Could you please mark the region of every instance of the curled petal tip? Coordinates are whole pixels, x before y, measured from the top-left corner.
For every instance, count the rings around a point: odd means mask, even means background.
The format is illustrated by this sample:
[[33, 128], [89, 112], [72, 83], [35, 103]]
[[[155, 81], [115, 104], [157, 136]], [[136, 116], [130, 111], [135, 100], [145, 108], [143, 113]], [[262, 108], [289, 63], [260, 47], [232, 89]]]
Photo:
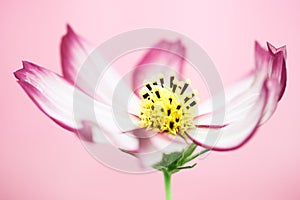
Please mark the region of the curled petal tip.
[[67, 33], [63, 36], [66, 36], [70, 34], [73, 35], [75, 34], [75, 32], [72, 27], [68, 24], [66, 25], [67, 31]]
[[22, 60], [22, 64], [23, 66], [27, 64], [29, 62], [25, 60]]
[[285, 60], [287, 56], [286, 48], [286, 45], [282, 46], [278, 48], [277, 48], [270, 43], [268, 41], [267, 44], [268, 49], [271, 53], [275, 55], [275, 54], [279, 54], [282, 53], [283, 57], [284, 57]]
[[32, 62], [28, 61], [22, 60], [22, 64], [24, 69], [27, 69], [28, 67], [35, 66]]
[[280, 84], [279, 90], [280, 90], [278, 98], [278, 102], [280, 100], [283, 95], [285, 90], [287, 77], [286, 68], [286, 59], [287, 55], [285, 46], [283, 46], [279, 48], [274, 47], [273, 45], [268, 42], [267, 43], [267, 48], [269, 49], [265, 50], [263, 47], [262, 48], [258, 42], [255, 42], [255, 60], [256, 68], [260, 74], [261, 72], [265, 73], [268, 77], [269, 78], [276, 78]]
[[70, 25], [68, 23], [66, 26], [66, 32], [62, 37], [61, 45], [62, 47], [63, 40], [68, 40], [68, 37], [74, 37], [74, 35], [76, 35], [74, 31]]
[[67, 31], [72, 30], [72, 29], [69, 23], [66, 24]]
[[[269, 53], [272, 53], [270, 54], [274, 55], [282, 53], [285, 59], [286, 59], [287, 54], [286, 50], [286, 46], [285, 45], [278, 48], [277, 48], [269, 42], [267, 42], [267, 46]], [[264, 54], [266, 52], [264, 48], [258, 43], [260, 42], [255, 41], [255, 49], [256, 53]]]
[[277, 52], [277, 49], [269, 42], [267, 42], [267, 44], [268, 50], [274, 54], [278, 53]]
[[256, 58], [266, 57], [267, 56], [266, 54], [266, 50], [260, 45], [258, 41], [255, 41], [255, 45], [254, 46], [255, 50], [255, 54]]
[[22, 69], [20, 69], [14, 72], [13, 71], [13, 75], [16, 76], [14, 77], [18, 79], [18, 82], [21, 77], [20, 70]]
[[260, 46], [259, 42], [255, 40], [254, 42], [255, 46], [256, 48], [256, 46]]
[[28, 61], [22, 60], [22, 64], [23, 68], [19, 69], [13, 73], [16, 79], [17, 77], [18, 81], [24, 80], [26, 78], [25, 74], [28, 69], [33, 66], [34, 66], [34, 64]]

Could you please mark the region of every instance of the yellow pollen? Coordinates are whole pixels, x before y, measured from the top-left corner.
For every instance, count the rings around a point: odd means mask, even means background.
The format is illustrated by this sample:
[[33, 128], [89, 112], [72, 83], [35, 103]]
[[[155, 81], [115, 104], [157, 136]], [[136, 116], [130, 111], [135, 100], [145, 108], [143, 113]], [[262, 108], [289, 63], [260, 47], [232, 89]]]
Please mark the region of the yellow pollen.
[[183, 83], [176, 80], [174, 75], [171, 75], [167, 83], [163, 76], [161, 74], [157, 81], [150, 82], [146, 82], [141, 90], [139, 94], [141, 98], [140, 107], [140, 121], [139, 123], [140, 127], [151, 129], [158, 132], [167, 132], [174, 135], [179, 134], [183, 135], [186, 130], [194, 127], [193, 118], [195, 111], [195, 106], [198, 102], [198, 99], [195, 97], [198, 92], [194, 90], [192, 91], [188, 88], [190, 84], [190, 80], [188, 79]]

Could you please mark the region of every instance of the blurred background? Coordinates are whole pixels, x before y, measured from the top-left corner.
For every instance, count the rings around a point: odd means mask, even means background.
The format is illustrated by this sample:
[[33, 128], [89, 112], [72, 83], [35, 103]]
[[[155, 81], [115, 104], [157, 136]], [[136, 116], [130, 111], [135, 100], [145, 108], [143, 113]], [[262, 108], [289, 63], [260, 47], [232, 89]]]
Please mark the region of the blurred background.
[[256, 40], [263, 44], [267, 41], [278, 47], [287, 44], [288, 58], [288, 83], [286, 92], [273, 117], [264, 125], [247, 145], [236, 151], [223, 153], [214, 151], [206, 159], [199, 161], [196, 168], [173, 175], [173, 200], [186, 199], [206, 199], [279, 200], [283, 199], [294, 200], [300, 199], [299, 182], [300, 155], [298, 149], [300, 145], [299, 122], [299, 88], [300, 61], [299, 57], [300, 33], [300, 2], [296, 0], [281, 1], [277, 0], [263, 1], [256, 0], [248, 1], [194, 1], [164, 0], [142, 1], [135, 0], [121, 1], [57, 1], [30, 0], [24, 1], [0, 0], [0, 93], [1, 97], [0, 112], [1, 129], [0, 138], [0, 200], [37, 200], [70, 199], [74, 200], [111, 199], [164, 199], [163, 177], [159, 172], [141, 175], [124, 174], [107, 168], [96, 161], [87, 153], [77, 138], [48, 119], [31, 101], [16, 82], [12, 73], [21, 67], [21, 60], [28, 60], [61, 74], [59, 49], [60, 41], [68, 23], [80, 34], [96, 45], [100, 44], [115, 35], [128, 30], [147, 27], [166, 28], [185, 34], [203, 47], [214, 62], [222, 77], [225, 86], [232, 83], [254, 67], [254, 41]]

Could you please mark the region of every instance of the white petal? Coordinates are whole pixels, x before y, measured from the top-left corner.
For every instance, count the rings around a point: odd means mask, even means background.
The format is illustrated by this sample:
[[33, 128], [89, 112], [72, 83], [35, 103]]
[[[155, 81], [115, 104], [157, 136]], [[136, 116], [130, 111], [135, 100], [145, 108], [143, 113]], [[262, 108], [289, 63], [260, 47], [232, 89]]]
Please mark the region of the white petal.
[[[62, 69], [64, 78], [90, 96], [99, 100], [100, 100], [109, 105], [112, 105], [112, 100], [115, 89], [121, 78], [119, 74], [115, 69], [111, 67], [108, 70], [109, 61], [105, 60], [104, 56], [96, 49], [84, 39], [80, 36], [75, 33], [70, 26], [68, 26], [66, 35], [62, 39], [61, 45], [61, 49]], [[132, 92], [129, 85], [119, 85], [123, 91]]]
[[[250, 90], [245, 94], [239, 98], [236, 99], [238, 103], [237, 104], [233, 104], [226, 109], [225, 122], [223, 126], [205, 125], [198, 125], [198, 128], [193, 129], [188, 131], [188, 136], [197, 144], [206, 148], [218, 151], [223, 151], [232, 150], [238, 148], [248, 141], [256, 131], [263, 116], [264, 110], [266, 106], [268, 97], [270, 92], [267, 85], [267, 80], [263, 85], [261, 90], [256, 93]], [[252, 89], [255, 90], [256, 88]]]
[[[137, 128], [136, 125], [136, 118], [130, 115], [123, 110], [118, 109], [117, 113], [119, 117], [119, 126], [117, 126], [114, 116], [115, 112], [113, 112], [112, 108], [106, 105], [96, 101], [85, 94], [76, 88], [75, 88], [68, 82], [57, 74], [38, 66], [28, 62], [23, 62], [24, 68], [15, 72], [15, 76], [19, 79], [19, 83], [30, 97], [44, 113], [61, 126], [76, 133], [78, 129], [85, 139], [94, 137], [86, 135], [91, 133], [85, 130], [92, 130], [86, 127], [84, 123], [93, 124], [93, 128], [98, 127], [112, 143], [125, 149], [137, 149], [138, 145], [136, 138], [122, 133], [124, 131], [129, 131]], [[129, 118], [131, 123], [124, 123], [125, 116]]]

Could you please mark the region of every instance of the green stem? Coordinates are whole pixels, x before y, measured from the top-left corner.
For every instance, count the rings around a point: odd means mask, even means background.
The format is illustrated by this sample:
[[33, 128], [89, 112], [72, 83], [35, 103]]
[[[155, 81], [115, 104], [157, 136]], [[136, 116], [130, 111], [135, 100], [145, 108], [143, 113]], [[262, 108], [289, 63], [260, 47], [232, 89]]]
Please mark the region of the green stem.
[[172, 200], [172, 196], [171, 183], [171, 175], [167, 170], [163, 170], [164, 177], [165, 191], [165, 200]]

